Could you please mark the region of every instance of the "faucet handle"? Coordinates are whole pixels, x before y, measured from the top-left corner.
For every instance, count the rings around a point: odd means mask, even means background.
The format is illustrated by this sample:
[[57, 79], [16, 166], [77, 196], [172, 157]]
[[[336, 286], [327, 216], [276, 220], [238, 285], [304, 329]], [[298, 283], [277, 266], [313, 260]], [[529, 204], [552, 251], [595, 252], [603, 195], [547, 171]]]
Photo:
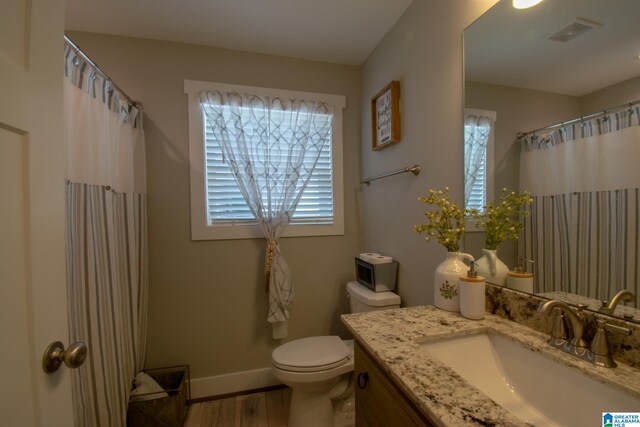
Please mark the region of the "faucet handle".
[[594, 364], [605, 367], [612, 368], [617, 366], [610, 354], [609, 342], [607, 335], [607, 331], [614, 332], [625, 335], [631, 335], [631, 330], [627, 328], [607, 323], [605, 320], [600, 319], [596, 319], [597, 327], [596, 333], [592, 341], [590, 349], [594, 357]]
[[555, 318], [551, 334], [551, 336], [548, 342], [553, 345], [560, 343], [564, 343], [568, 338], [566, 329], [565, 316], [561, 309], [556, 307], [551, 311], [555, 314]]
[[609, 301], [607, 300], [602, 300], [601, 303], [601, 307], [599, 308], [599, 312], [610, 315], [614, 313], [613, 312], [609, 307]]
[[597, 321], [599, 327], [600, 325], [599, 321], [600, 322], [602, 322], [604, 327], [607, 331], [614, 332], [624, 335], [628, 336], [631, 334], [631, 330], [625, 327], [623, 327], [615, 325], [608, 323], [603, 320], [599, 319]]

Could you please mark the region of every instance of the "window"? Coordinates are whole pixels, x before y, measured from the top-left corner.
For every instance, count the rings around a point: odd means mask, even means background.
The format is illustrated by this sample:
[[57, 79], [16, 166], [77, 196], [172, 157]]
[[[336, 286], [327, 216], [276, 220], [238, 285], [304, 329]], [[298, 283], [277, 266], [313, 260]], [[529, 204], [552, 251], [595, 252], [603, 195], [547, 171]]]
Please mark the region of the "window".
[[[484, 207], [493, 197], [493, 156], [494, 124], [496, 120], [496, 115], [495, 111], [465, 109], [464, 134], [465, 203], [465, 208], [474, 208], [481, 212], [485, 211]], [[474, 228], [473, 225], [468, 223], [472, 232]]]
[[[207, 225], [213, 226], [227, 222], [232, 224], [253, 221], [253, 216], [227, 165], [223, 160], [223, 153], [211, 130], [209, 120], [203, 112], [203, 118], [205, 126], [205, 141], [206, 195]], [[334, 216], [333, 200], [331, 143], [330, 139], [324, 146], [309, 182], [303, 193], [295, 211], [291, 224], [332, 224]], [[243, 115], [251, 114], [248, 109], [242, 109]]]
[[[265, 96], [302, 99], [311, 99], [324, 102], [332, 106], [333, 117], [330, 141], [324, 146], [314, 170], [298, 204], [290, 225], [285, 231], [284, 236], [344, 235], [342, 175], [342, 109], [345, 103], [343, 96], [307, 93], [193, 81], [185, 81], [185, 92], [188, 96], [191, 186], [191, 220], [193, 240], [229, 239], [263, 237], [228, 166], [223, 160], [222, 151], [207, 123], [208, 119], [200, 107], [199, 93], [204, 90], [232, 91]], [[241, 114], [250, 114], [247, 108]]]

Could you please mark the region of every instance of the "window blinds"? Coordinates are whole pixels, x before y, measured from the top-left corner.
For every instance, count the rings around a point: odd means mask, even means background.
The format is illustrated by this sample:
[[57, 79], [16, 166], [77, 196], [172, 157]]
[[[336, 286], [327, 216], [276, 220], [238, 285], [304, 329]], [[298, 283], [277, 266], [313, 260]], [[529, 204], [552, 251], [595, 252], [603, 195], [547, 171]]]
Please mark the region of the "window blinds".
[[[208, 118], [203, 114], [205, 141], [206, 195], [207, 219], [208, 225], [219, 224], [255, 223], [254, 218], [245, 201], [228, 166], [223, 162], [223, 155], [219, 145], [210, 129]], [[291, 224], [332, 224], [334, 216], [333, 196], [332, 161], [332, 146], [331, 141], [327, 141], [321, 153], [314, 170], [295, 211]], [[295, 150], [295, 146], [288, 149]], [[309, 164], [305, 167], [314, 167]]]

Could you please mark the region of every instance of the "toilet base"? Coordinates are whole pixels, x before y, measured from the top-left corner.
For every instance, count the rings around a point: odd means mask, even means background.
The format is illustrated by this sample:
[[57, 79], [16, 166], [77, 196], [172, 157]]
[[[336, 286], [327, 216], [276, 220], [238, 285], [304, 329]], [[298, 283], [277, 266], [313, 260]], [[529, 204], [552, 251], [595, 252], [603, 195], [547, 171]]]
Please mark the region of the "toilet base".
[[352, 389], [352, 391], [350, 395], [342, 399], [337, 399], [333, 401], [334, 427], [355, 427], [355, 394]]
[[289, 414], [288, 427], [355, 427], [355, 394], [350, 380], [351, 374], [343, 377], [333, 388], [325, 393], [308, 393], [295, 388], [292, 389], [292, 393]]

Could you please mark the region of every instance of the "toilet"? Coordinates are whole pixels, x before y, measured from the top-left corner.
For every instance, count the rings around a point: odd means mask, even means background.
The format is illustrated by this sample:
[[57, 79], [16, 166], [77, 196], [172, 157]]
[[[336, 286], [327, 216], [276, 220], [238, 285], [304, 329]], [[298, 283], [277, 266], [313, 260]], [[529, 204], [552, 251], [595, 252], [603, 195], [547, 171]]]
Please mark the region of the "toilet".
[[[315, 336], [290, 341], [276, 348], [272, 353], [272, 371], [276, 378], [292, 389], [288, 423], [288, 427], [349, 427], [355, 425], [354, 389], [352, 375], [354, 369], [353, 340], [343, 340], [337, 336]], [[400, 304], [400, 297], [392, 292], [375, 292], [354, 281], [347, 283], [347, 294], [350, 301], [350, 309], [352, 313], [398, 308]]]

